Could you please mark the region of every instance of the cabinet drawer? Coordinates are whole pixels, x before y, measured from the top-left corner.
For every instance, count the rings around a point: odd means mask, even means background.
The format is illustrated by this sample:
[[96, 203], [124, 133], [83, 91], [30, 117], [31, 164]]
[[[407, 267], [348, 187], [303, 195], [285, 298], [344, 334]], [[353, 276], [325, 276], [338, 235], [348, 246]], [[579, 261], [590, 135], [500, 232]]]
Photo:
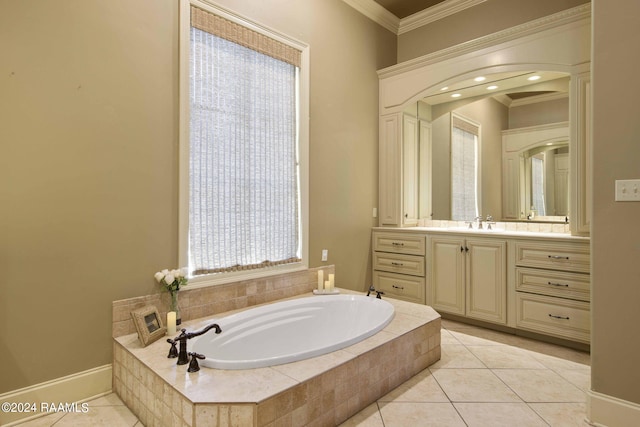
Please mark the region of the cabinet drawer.
[[385, 295], [391, 297], [421, 304], [425, 304], [425, 279], [420, 277], [414, 277], [379, 271], [375, 271], [373, 275], [373, 281], [375, 289], [379, 291], [383, 291]]
[[590, 301], [590, 275], [579, 273], [572, 273], [526, 268], [516, 268], [516, 290], [521, 291], [539, 294], [579, 300], [584, 301]]
[[415, 235], [402, 233], [373, 232], [373, 250], [378, 251], [417, 255], [425, 255], [426, 241], [426, 237], [423, 235]]
[[590, 338], [590, 306], [588, 302], [575, 301], [546, 296], [516, 292], [516, 327], [577, 341], [589, 343]]
[[515, 243], [516, 251], [516, 266], [533, 267], [557, 270], [590, 273], [590, 252], [588, 244], [555, 243], [547, 242], [538, 242], [518, 241]]
[[423, 256], [397, 254], [381, 252], [374, 252], [373, 257], [373, 264], [374, 270], [380, 270], [384, 271], [417, 276], [425, 276], [425, 257]]

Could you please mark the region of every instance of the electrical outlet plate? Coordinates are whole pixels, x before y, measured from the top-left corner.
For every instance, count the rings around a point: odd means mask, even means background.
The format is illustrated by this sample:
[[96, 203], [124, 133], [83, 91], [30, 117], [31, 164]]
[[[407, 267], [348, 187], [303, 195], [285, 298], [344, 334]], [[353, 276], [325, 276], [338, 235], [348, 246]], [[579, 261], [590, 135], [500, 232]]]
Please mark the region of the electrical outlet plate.
[[328, 259], [328, 251], [327, 249], [323, 249], [322, 252], [322, 259], [320, 260], [324, 261], [327, 261]]
[[640, 179], [636, 179], [632, 180], [615, 180], [615, 201], [640, 201]]

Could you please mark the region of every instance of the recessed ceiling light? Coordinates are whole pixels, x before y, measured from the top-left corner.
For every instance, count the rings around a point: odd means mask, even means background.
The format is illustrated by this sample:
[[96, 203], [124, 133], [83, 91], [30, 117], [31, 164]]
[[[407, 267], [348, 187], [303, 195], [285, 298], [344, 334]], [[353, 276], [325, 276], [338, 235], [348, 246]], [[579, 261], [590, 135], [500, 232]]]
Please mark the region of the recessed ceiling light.
[[443, 87], [439, 90], [444, 91], [448, 89], [448, 86], [444, 86], [446, 87]]
[[487, 89], [488, 90], [494, 90], [498, 88], [498, 86], [494, 85], [490, 85], [492, 86], [488, 86]]
[[455, 93], [451, 95], [451, 97], [456, 98], [461, 96], [461, 94], [459, 93]]
[[530, 77], [527, 79], [530, 81], [540, 80], [538, 79], [542, 78], [538, 75], [534, 75]]
[[480, 77], [477, 77], [473, 80], [477, 82], [481, 82], [485, 80], [486, 80], [486, 78], [482, 76], [478, 76]]

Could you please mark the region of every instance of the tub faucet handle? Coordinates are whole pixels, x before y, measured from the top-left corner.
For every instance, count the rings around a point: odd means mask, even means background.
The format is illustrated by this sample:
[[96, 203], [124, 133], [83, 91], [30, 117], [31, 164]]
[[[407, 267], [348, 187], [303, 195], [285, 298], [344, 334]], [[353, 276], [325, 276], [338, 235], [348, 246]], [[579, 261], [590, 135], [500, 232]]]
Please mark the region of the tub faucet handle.
[[382, 291], [376, 291], [376, 298], [378, 299], [382, 299], [381, 296], [382, 295], [385, 293]]
[[167, 357], [170, 358], [177, 358], [178, 356], [178, 350], [176, 346], [177, 342], [172, 339], [167, 339], [167, 342], [171, 344], [171, 346]]
[[206, 357], [205, 355], [199, 354], [195, 352], [189, 352], [188, 355], [191, 356], [191, 360], [189, 364], [189, 366], [187, 370], [189, 372], [196, 372], [200, 370], [199, 364], [198, 363], [198, 359], [205, 359]]
[[376, 292], [376, 291], [373, 285], [369, 285], [371, 286], [369, 288], [366, 296], [370, 296], [371, 292]]

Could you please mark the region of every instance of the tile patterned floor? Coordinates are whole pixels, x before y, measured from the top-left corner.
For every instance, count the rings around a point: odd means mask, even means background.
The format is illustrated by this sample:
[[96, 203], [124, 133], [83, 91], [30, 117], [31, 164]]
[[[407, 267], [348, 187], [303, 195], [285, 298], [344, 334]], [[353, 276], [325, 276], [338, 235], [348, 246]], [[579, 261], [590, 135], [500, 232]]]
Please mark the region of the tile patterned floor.
[[[551, 427], [590, 426], [585, 420], [586, 408], [586, 393], [590, 385], [590, 358], [588, 354], [566, 348], [450, 321], [443, 320], [441, 360], [392, 391], [345, 422], [340, 427], [395, 427], [460, 426], [464, 427], [535, 426]], [[76, 426], [143, 427], [114, 393], [89, 402], [90, 409], [87, 414], [54, 414], [21, 424], [25, 427]]]

